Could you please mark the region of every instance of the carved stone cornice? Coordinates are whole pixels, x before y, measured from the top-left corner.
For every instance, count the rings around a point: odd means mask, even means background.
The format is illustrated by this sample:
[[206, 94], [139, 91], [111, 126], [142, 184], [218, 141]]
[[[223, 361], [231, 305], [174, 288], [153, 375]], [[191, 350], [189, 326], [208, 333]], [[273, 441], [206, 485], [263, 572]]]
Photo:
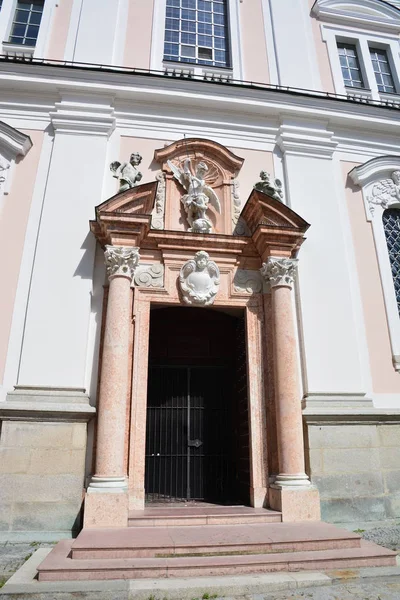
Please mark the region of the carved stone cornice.
[[297, 271], [298, 260], [296, 259], [269, 257], [266, 263], [264, 263], [261, 269], [261, 274], [270, 285], [271, 287], [282, 286], [292, 288]]
[[105, 255], [105, 260], [107, 275], [110, 281], [115, 277], [120, 276], [128, 278], [131, 281], [133, 277], [140, 258], [139, 252], [138, 248], [106, 246]]
[[103, 103], [89, 98], [81, 101], [70, 101], [67, 99], [55, 103], [55, 110], [49, 113], [54, 130], [61, 133], [95, 135], [109, 137], [114, 129], [116, 121], [113, 107], [106, 102]]
[[32, 146], [32, 142], [29, 136], [26, 135], [14, 128], [1, 121], [0, 122], [0, 154], [6, 155], [10, 158], [14, 158], [19, 155], [25, 155]]
[[278, 146], [284, 154], [289, 154], [303, 156], [311, 156], [319, 158], [331, 159], [338, 143], [334, 138], [334, 133], [326, 129], [322, 128], [305, 125], [298, 125], [289, 122], [281, 124], [277, 141]]

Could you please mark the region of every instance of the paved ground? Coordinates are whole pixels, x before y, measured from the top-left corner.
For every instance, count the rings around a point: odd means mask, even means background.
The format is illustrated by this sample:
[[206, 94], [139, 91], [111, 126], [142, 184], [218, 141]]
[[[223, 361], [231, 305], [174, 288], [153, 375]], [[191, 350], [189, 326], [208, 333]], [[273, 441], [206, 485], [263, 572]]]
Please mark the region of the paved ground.
[[34, 542], [30, 543], [10, 543], [0, 543], [0, 587], [18, 569], [26, 562], [38, 547], [52, 547], [54, 544], [44, 543], [38, 543]]

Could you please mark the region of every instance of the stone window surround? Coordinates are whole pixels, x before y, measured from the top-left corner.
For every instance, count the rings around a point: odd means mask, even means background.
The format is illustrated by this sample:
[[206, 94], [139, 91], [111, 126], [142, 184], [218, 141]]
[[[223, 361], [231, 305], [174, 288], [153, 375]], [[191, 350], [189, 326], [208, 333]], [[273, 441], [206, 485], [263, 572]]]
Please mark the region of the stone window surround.
[[13, 22], [17, 4], [17, 0], [3, 0], [2, 8], [0, 14], [0, 54], [17, 54], [23, 52], [24, 55], [30, 55], [34, 58], [44, 58], [50, 37], [52, 19], [57, 2], [57, 0], [45, 0], [44, 7], [39, 32], [35, 47], [31, 47], [15, 44], [8, 43]]
[[240, 53], [239, 0], [228, 0], [228, 36], [230, 47], [231, 68], [214, 67], [205, 65], [196, 65], [191, 63], [163, 61], [164, 49], [165, 20], [166, 16], [166, 0], [157, 0], [154, 4], [154, 8], [151, 49], [150, 66], [152, 70], [172, 70], [189, 74], [193, 74], [202, 76], [211, 74], [225, 78], [242, 79], [242, 67]]
[[387, 245], [382, 216], [386, 208], [400, 208], [400, 203], [396, 198], [387, 206], [377, 204], [371, 205], [369, 199], [373, 186], [382, 179], [390, 178], [393, 171], [400, 170], [400, 157], [392, 156], [384, 156], [369, 161], [353, 169], [349, 174], [353, 182], [361, 187], [362, 191], [367, 221], [371, 223], [376, 251], [386, 311], [392, 354], [393, 365], [396, 371], [400, 372], [400, 322]]
[[[399, 42], [397, 34], [386, 34], [356, 30], [349, 27], [341, 27], [321, 24], [322, 40], [326, 42], [333, 78], [336, 93], [344, 95], [358, 95], [367, 96], [375, 100], [384, 100], [395, 97], [399, 102], [400, 84], [400, 71]], [[356, 46], [358, 58], [364, 83], [367, 88], [346, 88], [344, 84], [337, 46], [337, 42], [349, 43]], [[391, 94], [379, 92], [370, 56], [370, 47], [381, 48], [387, 52], [390, 68], [397, 94]]]

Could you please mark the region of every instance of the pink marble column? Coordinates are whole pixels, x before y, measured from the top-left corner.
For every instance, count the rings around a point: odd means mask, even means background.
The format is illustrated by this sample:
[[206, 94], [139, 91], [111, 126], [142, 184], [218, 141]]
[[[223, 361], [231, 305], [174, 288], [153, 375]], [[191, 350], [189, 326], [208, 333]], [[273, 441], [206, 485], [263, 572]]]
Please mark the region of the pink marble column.
[[[138, 248], [131, 248], [106, 246], [105, 258], [108, 276], [110, 282], [104, 336], [97, 422], [96, 459], [95, 474], [91, 479], [85, 504], [85, 526], [93, 527], [119, 525], [124, 524], [127, 507], [127, 479], [124, 467], [124, 457], [126, 424], [126, 406], [129, 381], [129, 349], [131, 326], [131, 284], [134, 271], [139, 261]], [[125, 494], [126, 498], [114, 498], [109, 494]], [[110, 515], [111, 510], [115, 516]]]
[[[297, 260], [293, 259], [270, 257], [261, 270], [263, 275], [270, 285], [272, 297], [272, 307], [275, 387], [276, 421], [279, 462], [279, 472], [272, 487], [272, 503], [277, 505], [273, 507], [286, 512], [283, 520], [303, 520], [319, 518], [319, 504], [318, 491], [312, 487], [305, 471], [304, 446], [297, 349], [292, 300], [292, 288], [297, 268]], [[311, 495], [304, 495], [300, 498], [293, 495], [293, 491], [310, 489]], [[287, 489], [287, 494], [281, 495]]]

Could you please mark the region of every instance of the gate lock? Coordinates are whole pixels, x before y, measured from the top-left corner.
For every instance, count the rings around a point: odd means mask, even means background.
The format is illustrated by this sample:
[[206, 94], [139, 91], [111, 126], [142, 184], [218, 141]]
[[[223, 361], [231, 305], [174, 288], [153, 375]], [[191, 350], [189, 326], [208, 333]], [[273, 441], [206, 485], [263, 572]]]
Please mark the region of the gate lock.
[[199, 448], [204, 443], [201, 440], [197, 439], [193, 440], [189, 440], [188, 442], [188, 446], [190, 447], [194, 447]]

